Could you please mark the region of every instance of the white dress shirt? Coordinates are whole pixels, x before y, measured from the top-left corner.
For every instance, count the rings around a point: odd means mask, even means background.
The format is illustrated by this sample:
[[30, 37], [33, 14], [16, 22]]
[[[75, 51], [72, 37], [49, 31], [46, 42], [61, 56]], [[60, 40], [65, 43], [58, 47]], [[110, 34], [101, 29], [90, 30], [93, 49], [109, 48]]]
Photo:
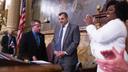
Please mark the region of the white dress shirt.
[[[115, 19], [110, 21], [102, 27], [98, 29], [95, 29], [97, 28], [93, 25], [90, 25], [86, 27], [86, 29], [90, 38], [91, 42], [90, 44], [91, 48], [91, 51], [93, 55], [97, 58], [101, 59], [105, 59], [104, 58], [101, 54], [100, 52], [105, 50], [109, 50], [113, 48], [113, 47], [117, 48], [115, 49], [120, 52], [121, 49], [124, 48], [125, 48], [125, 41], [127, 36], [127, 32], [125, 24], [119, 19]], [[125, 53], [125, 60], [127, 60], [128, 58], [126, 52]], [[103, 72], [101, 71], [96, 71], [99, 72]]]
[[61, 43], [61, 52], [63, 49], [62, 50], [63, 47], [63, 43], [66, 32], [67, 28], [69, 24], [69, 22], [63, 27], [63, 31]]

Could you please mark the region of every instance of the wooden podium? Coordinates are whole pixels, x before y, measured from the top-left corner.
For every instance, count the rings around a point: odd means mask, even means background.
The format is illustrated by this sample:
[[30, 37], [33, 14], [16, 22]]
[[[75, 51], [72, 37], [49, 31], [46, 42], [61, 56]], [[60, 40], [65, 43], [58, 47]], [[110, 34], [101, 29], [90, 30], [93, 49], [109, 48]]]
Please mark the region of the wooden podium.
[[60, 66], [56, 64], [46, 63], [42, 64], [38, 64], [30, 62], [27, 63], [23, 61], [16, 59], [12, 57], [10, 57], [10, 56], [0, 52], [0, 72], [62, 72], [62, 70]]
[[26, 66], [28, 65], [23, 66], [25, 65], [20, 66], [22, 65], [18, 66], [19, 65], [15, 66], [6, 66], [0, 67], [0, 72], [62, 72], [61, 69], [62, 68], [58, 65], [51, 64], [47, 65], [43, 64], [45, 65], [30, 65]]

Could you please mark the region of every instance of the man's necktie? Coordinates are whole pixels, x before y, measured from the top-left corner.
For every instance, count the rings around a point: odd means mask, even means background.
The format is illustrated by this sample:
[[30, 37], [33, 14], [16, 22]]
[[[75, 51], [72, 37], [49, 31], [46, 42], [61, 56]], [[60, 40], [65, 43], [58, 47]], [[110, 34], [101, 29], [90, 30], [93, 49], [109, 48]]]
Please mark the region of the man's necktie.
[[39, 47], [40, 45], [40, 38], [38, 33], [35, 34], [36, 40], [36, 42]]
[[10, 35], [8, 38], [8, 45], [10, 45], [11, 41], [11, 40], [12, 39]]
[[59, 31], [59, 36], [56, 48], [57, 51], [61, 51], [61, 44], [63, 32], [63, 28], [62, 26], [60, 33]]

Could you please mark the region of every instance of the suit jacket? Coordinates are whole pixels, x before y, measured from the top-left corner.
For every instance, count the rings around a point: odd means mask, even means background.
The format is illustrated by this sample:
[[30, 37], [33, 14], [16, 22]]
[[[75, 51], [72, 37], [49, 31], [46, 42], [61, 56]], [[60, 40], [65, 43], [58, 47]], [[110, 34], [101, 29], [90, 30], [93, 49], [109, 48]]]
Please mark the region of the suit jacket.
[[6, 33], [6, 35], [2, 37], [1, 45], [2, 47], [2, 52], [10, 54], [14, 54], [13, 55], [15, 54], [15, 49], [17, 48], [8, 47], [10, 46], [8, 45], [12, 42], [14, 43], [12, 44], [16, 47], [16, 38], [13, 36], [12, 35], [10, 40], [9, 42], [9, 37]]
[[23, 34], [22, 38], [20, 42], [20, 44], [19, 48], [20, 46], [18, 58], [21, 59], [27, 59], [32, 60], [32, 56], [37, 56], [35, 57], [39, 60], [43, 60], [47, 61], [47, 55], [45, 41], [44, 34], [39, 33], [40, 42], [40, 46], [37, 45], [34, 35], [32, 31], [28, 32], [24, 34]]
[[[79, 27], [77, 25], [73, 24], [70, 24], [69, 22], [69, 24], [66, 31], [64, 38], [63, 45], [62, 49], [64, 49], [62, 50], [67, 52], [67, 55], [63, 56], [65, 57], [60, 58], [60, 62], [62, 62], [67, 65], [67, 64], [74, 65], [78, 62], [77, 53], [77, 48], [79, 44], [80, 38], [80, 34]], [[54, 45], [52, 45], [55, 50], [55, 45], [58, 39], [58, 34], [60, 30], [60, 27], [56, 28], [53, 40], [52, 44]]]

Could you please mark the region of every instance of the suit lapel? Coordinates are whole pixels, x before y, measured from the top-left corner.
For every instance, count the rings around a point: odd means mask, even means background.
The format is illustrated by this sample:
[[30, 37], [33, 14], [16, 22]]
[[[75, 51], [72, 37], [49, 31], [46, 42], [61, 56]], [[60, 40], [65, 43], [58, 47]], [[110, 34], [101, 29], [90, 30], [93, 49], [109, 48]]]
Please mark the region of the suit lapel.
[[55, 31], [56, 31], [55, 34], [55, 39], [57, 43], [58, 40], [61, 27], [59, 27], [61, 26], [57, 27]]

